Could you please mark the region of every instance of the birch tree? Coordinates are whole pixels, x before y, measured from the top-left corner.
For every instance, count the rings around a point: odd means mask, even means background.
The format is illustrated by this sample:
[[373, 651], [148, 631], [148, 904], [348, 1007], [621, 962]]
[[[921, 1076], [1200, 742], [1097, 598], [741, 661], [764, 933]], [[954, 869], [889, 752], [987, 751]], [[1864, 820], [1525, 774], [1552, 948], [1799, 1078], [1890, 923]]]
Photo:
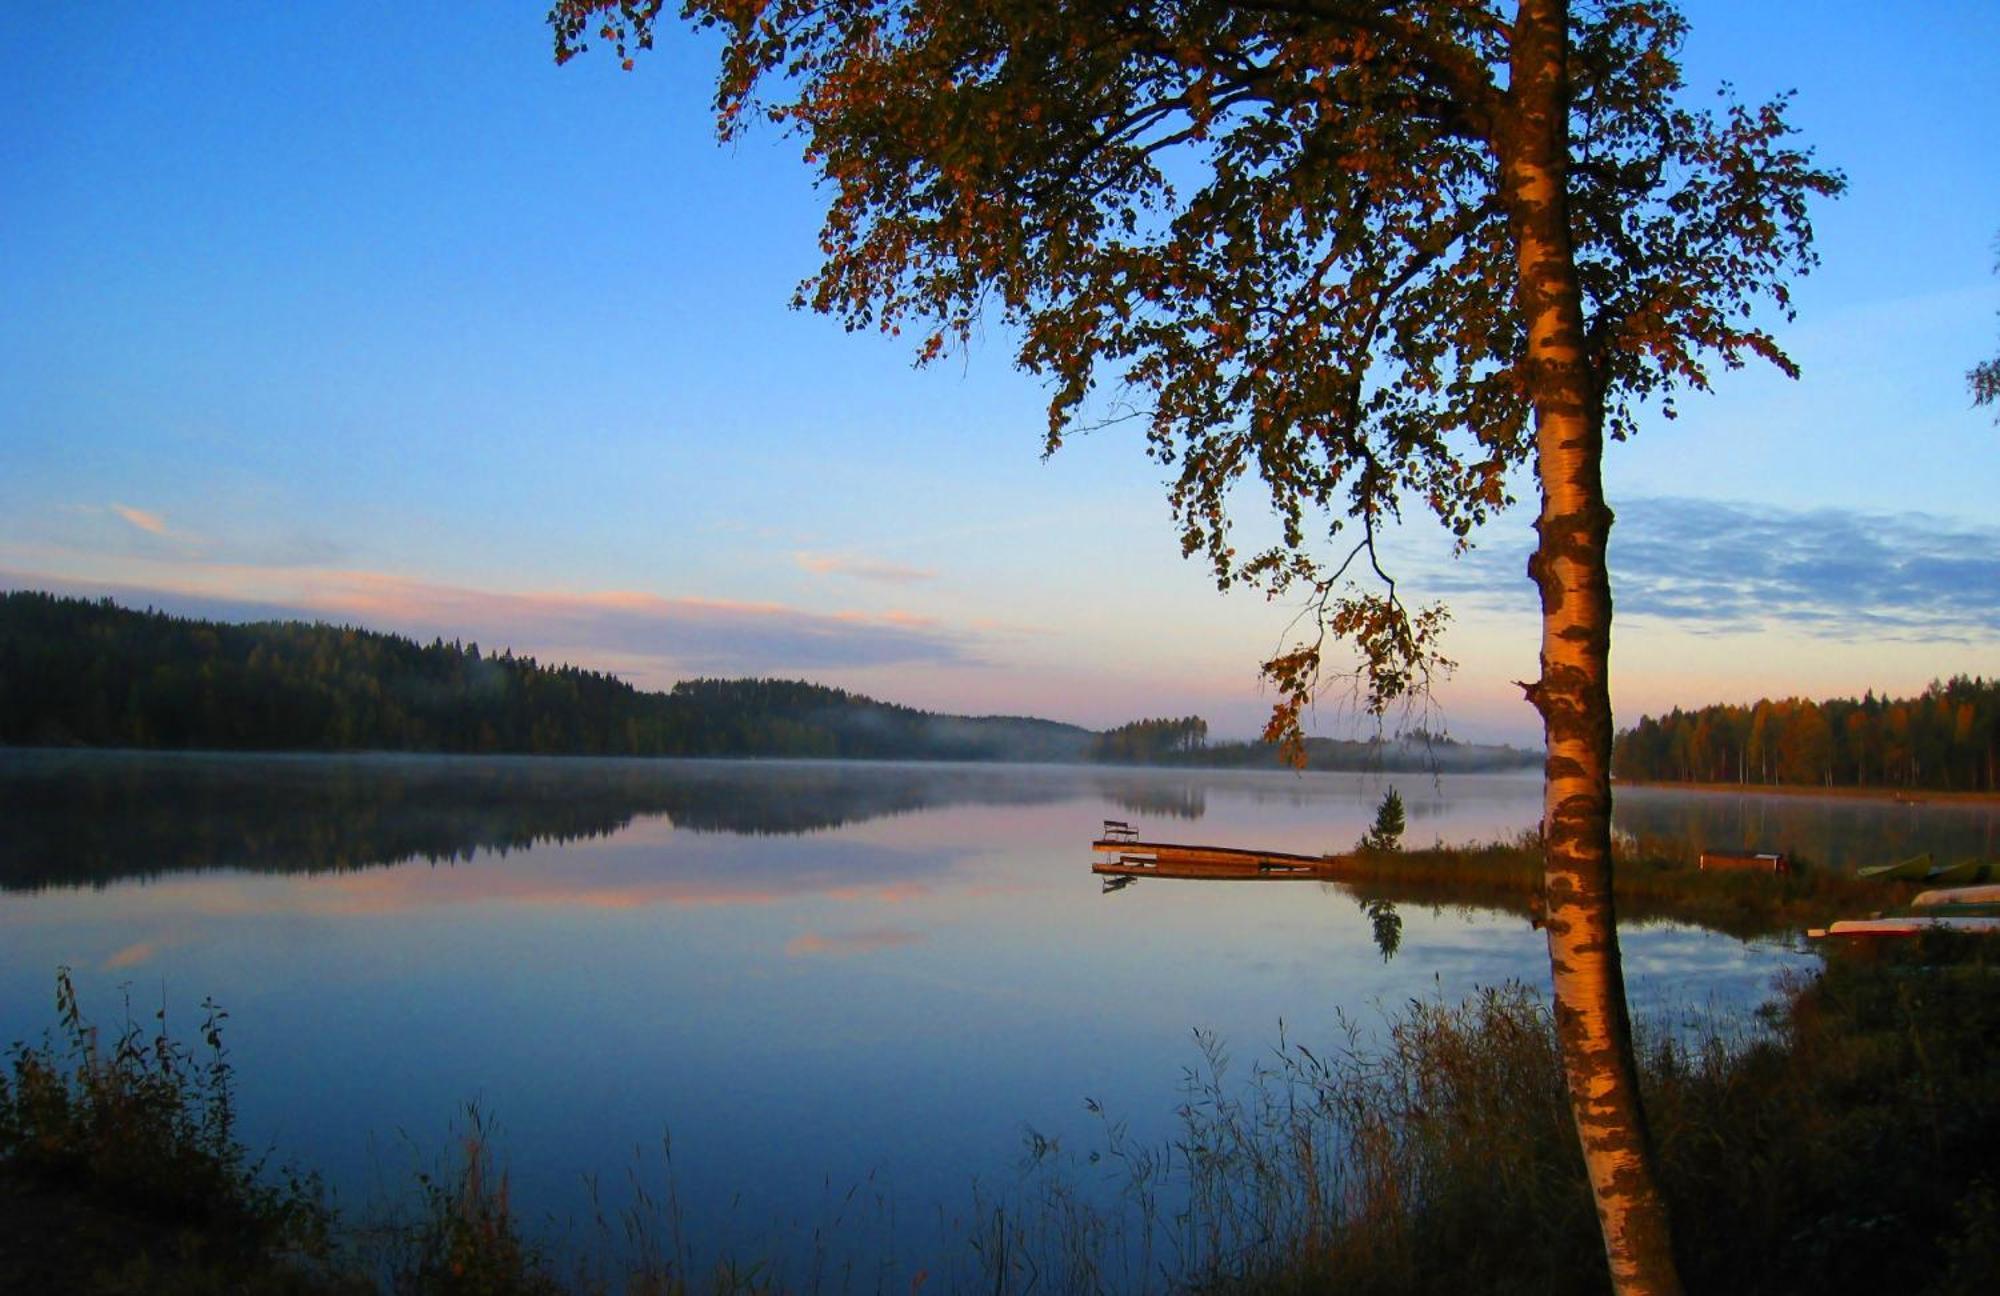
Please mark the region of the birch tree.
[[[1509, 500], [1510, 469], [1530, 467], [1541, 502], [1529, 572], [1542, 604], [1541, 672], [1522, 688], [1545, 725], [1546, 929], [1570, 1096], [1615, 1288], [1632, 1293], [1680, 1289], [1637, 1090], [1611, 890], [1608, 535], [1612, 522], [1599, 475], [1605, 442], [1633, 434], [1642, 412], [1753, 358], [1793, 371], [1757, 306], [1789, 316], [1789, 281], [1813, 265], [1807, 203], [1842, 184], [1792, 141], [1783, 100], [1688, 105], [1676, 59], [1686, 24], [1668, 1], [1497, 0], [687, 0], [682, 18], [722, 38], [715, 118], [725, 140], [757, 122], [794, 133], [828, 197], [819, 268], [796, 299], [855, 328], [909, 335], [920, 364], [951, 354], [987, 325], [1018, 341], [1016, 363], [1048, 384], [1046, 450], [1083, 428], [1132, 421], [1166, 473], [1183, 552], [1204, 559], [1220, 586], [1246, 585], [1305, 604], [1309, 633], [1263, 664], [1280, 695], [1269, 735], [1296, 742], [1301, 710], [1352, 649], [1361, 695], [1375, 713], [1423, 689], [1440, 666], [1444, 608], [1407, 605], [1377, 553], [1384, 527], [1428, 514], [1460, 545]], [[558, 60], [606, 43], [625, 66], [654, 41], [661, 0], [560, 0], [551, 14]], [[1271, 543], [1237, 548], [1238, 486], [1258, 487], [1276, 522]]]

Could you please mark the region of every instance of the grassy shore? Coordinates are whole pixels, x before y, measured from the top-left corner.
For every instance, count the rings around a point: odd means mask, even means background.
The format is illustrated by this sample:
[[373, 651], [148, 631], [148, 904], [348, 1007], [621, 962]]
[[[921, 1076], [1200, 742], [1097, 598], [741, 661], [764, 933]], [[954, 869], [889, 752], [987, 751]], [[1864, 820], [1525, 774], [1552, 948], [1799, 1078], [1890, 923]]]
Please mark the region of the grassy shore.
[[[1992, 968], [1977, 946], [1914, 961], [1834, 964], [1824, 976], [1799, 981], [1767, 1019], [1656, 1023], [1642, 1047], [1643, 1085], [1688, 1291], [1742, 1293], [1987, 1292], [2000, 1264], [2000, 1068], [1995, 1067], [2000, 1011]], [[1504, 987], [1460, 1004], [1412, 1003], [1392, 1021], [1386, 1046], [1317, 1055], [1292, 1047], [1263, 1068], [1246, 1099], [1217, 1084], [1190, 1104], [1186, 1175], [1194, 1186], [1187, 1286], [1212, 1292], [1598, 1293], [1608, 1284], [1565, 1101], [1549, 1009], [1539, 996]]]

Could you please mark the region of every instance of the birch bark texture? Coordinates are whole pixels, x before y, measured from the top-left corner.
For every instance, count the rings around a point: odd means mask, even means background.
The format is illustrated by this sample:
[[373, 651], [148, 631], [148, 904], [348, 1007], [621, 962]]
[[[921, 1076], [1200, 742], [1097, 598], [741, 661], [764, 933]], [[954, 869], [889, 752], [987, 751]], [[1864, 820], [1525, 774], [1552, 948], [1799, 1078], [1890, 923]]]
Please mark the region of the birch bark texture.
[[1509, 86], [1516, 105], [1499, 153], [1518, 266], [1517, 301], [1526, 326], [1528, 383], [1534, 405], [1535, 473], [1542, 497], [1529, 573], [1539, 588], [1542, 610], [1541, 676], [1524, 691], [1543, 719], [1546, 751], [1543, 822], [1545, 920], [1557, 1025], [1571, 1106], [1600, 1224], [1613, 1291], [1662, 1295], [1681, 1292], [1665, 1199], [1656, 1180], [1640, 1094], [1619, 950], [1611, 866], [1611, 751], [1615, 730], [1608, 696], [1612, 607], [1607, 550], [1612, 518], [1602, 487], [1603, 426], [1589, 357], [1568, 212], [1568, 143], [1564, 109], [1567, 44], [1560, 2], [1524, 0], [1515, 25]]
[[[819, 267], [794, 300], [857, 328], [910, 334], [921, 365], [998, 332], [1049, 392], [1045, 453], [1081, 430], [1134, 425], [1162, 468], [1184, 555], [1204, 559], [1219, 586], [1248, 585], [1304, 604], [1306, 633], [1262, 664], [1279, 697], [1267, 736], [1297, 744], [1302, 710], [1343, 675], [1373, 714], [1423, 694], [1442, 669], [1443, 606], [1410, 606], [1377, 554], [1384, 529], [1429, 515], [1462, 550], [1525, 478], [1541, 499], [1531, 574], [1542, 598], [1541, 678], [1523, 687], [1544, 722], [1547, 923], [1554, 995], [1579, 1139], [1598, 1209], [1612, 1286], [1623, 1293], [1678, 1291], [1666, 1211], [1651, 1171], [1630, 1035], [1611, 893], [1608, 510], [1600, 476], [1605, 442], [1632, 435], [1648, 408], [1673, 418], [1676, 391], [1705, 389], [1711, 370], [1761, 359], [1795, 372], [1765, 322], [1791, 316], [1790, 282], [1814, 265], [1808, 205], [1843, 186], [1791, 137], [1784, 99], [1692, 105], [1676, 59], [1687, 25], [1669, 0], [1122, 0], [686, 0], [679, 17], [721, 41], [715, 126], [725, 140], [757, 122], [794, 134], [828, 197]], [[558, 62], [605, 43], [627, 69], [656, 38], [661, 0], [558, 0], [550, 15]], [[1232, 520], [1262, 504], [1275, 539], [1240, 551]]]

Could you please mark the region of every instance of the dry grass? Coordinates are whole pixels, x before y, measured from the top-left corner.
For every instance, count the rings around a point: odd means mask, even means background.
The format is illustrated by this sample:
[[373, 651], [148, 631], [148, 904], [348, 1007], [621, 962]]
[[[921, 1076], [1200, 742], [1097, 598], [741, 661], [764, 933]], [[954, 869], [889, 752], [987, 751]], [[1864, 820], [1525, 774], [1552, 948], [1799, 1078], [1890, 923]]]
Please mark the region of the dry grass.
[[[1049, 1272], [1083, 1279], [1058, 1290], [1399, 1293], [1600, 1293], [1608, 1287], [1592, 1207], [1570, 1124], [1549, 1010], [1539, 996], [1517, 986], [1486, 991], [1461, 1003], [1413, 1002], [1387, 1020], [1380, 1038], [1356, 1029], [1327, 1051], [1285, 1043], [1236, 1082], [1221, 1046], [1210, 1040], [1183, 1114], [1183, 1134], [1162, 1149], [1113, 1151], [1136, 1171], [1122, 1200], [1075, 1224], [1076, 1206], [1041, 1190], [1042, 1218], [1018, 1224], [1010, 1247], [987, 1247], [1006, 1267], [988, 1275], [984, 1290], [1028, 1292]], [[2000, 983], [1977, 944], [1910, 959], [1838, 966], [1789, 987], [1782, 1002], [1762, 1017], [1691, 1016], [1647, 1030], [1641, 1049], [1648, 1110], [1689, 1290], [1742, 1292], [1988, 1292], [2000, 1259]]]

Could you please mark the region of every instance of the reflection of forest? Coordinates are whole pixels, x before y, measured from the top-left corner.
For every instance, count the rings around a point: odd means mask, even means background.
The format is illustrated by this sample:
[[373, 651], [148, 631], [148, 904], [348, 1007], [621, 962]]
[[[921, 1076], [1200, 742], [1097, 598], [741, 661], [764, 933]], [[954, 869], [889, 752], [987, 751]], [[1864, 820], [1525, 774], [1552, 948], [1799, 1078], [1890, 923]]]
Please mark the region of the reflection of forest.
[[1206, 814], [1206, 795], [1204, 787], [1198, 784], [1164, 785], [1150, 785], [1137, 783], [1122, 783], [1112, 778], [1092, 779], [1093, 784], [1101, 787], [1108, 799], [1130, 814], [1188, 820], [1199, 820]]
[[228, 868], [277, 873], [335, 871], [421, 860], [437, 863], [470, 860], [478, 853], [609, 835], [644, 817], [662, 816], [681, 830], [751, 835], [809, 833], [859, 821], [959, 805], [1037, 805], [1095, 793], [1137, 814], [1199, 819], [1206, 809], [1201, 786], [1104, 771], [873, 764], [553, 760], [376, 756], [326, 757], [0, 752], [0, 889], [17, 890], [107, 883], [201, 869]]
[[[269, 756], [0, 750], [0, 890], [92, 885], [214, 867], [281, 873], [332, 871], [424, 860], [441, 863], [469, 860], [479, 853], [610, 835], [643, 818], [662, 817], [681, 831], [744, 835], [805, 834], [866, 820], [960, 806], [1036, 806], [1083, 800], [1078, 829], [1087, 832], [1105, 804], [1135, 819], [1202, 820], [1212, 797], [1275, 807], [1324, 805], [1325, 788], [1267, 774], [1102, 768], [840, 762], [623, 760], [407, 756]], [[1945, 860], [2000, 851], [2000, 806], [1893, 803], [1629, 788], [1617, 796], [1616, 826], [1658, 856], [1687, 859], [1703, 847], [1780, 849], [1841, 869], [1928, 851]], [[1492, 797], [1518, 798], [1515, 784], [1423, 785], [1404, 789], [1413, 827]]]
[[1841, 869], [1905, 858], [1927, 850], [1943, 861], [1993, 856], [2000, 851], [2000, 807], [1988, 804], [1901, 804], [1884, 801], [1749, 793], [1677, 792], [1669, 788], [1620, 789], [1615, 802], [1616, 830], [1634, 840], [1650, 855], [1690, 859], [1702, 849], [1781, 850], [1820, 865]]

